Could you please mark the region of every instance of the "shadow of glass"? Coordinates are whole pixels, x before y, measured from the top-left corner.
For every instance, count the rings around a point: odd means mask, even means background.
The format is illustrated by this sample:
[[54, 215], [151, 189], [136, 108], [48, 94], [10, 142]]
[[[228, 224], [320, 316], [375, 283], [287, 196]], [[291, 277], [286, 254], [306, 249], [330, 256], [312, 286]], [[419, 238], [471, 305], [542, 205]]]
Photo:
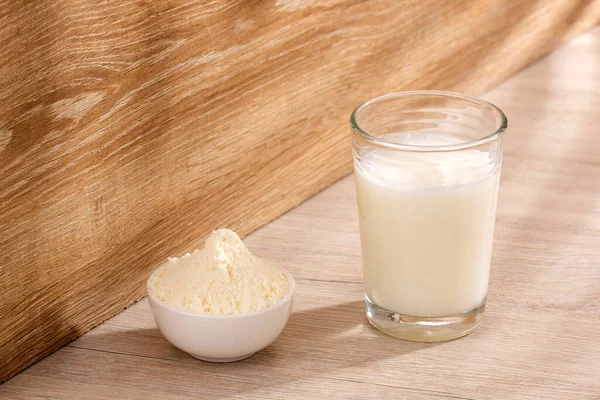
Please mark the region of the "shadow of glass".
[[[380, 363], [392, 356], [397, 360], [398, 356], [432, 347], [437, 344], [418, 343], [402, 341], [385, 335], [369, 325], [364, 314], [364, 301], [354, 301], [294, 312], [284, 331], [274, 343], [246, 360], [222, 364], [200, 361], [175, 348], [161, 335], [157, 328], [148, 328], [132, 330], [105, 326], [99, 327], [105, 331], [93, 331], [74, 342], [70, 347], [106, 352], [118, 359], [128, 359], [128, 363], [136, 365], [136, 374], [156, 379], [157, 371], [168, 369], [168, 377], [159, 378], [168, 387], [176, 387], [190, 395], [198, 394], [203, 389], [229, 396], [234, 392], [242, 392], [246, 394], [255, 390], [287, 385], [294, 381], [301, 381], [323, 377], [335, 377], [346, 371], [367, 366], [372, 363]], [[116, 380], [125, 389], [133, 382], [111, 369], [110, 375], [102, 378]], [[221, 387], [223, 381], [235, 381], [225, 389]], [[125, 361], [120, 361], [118, 365], [124, 365]]]

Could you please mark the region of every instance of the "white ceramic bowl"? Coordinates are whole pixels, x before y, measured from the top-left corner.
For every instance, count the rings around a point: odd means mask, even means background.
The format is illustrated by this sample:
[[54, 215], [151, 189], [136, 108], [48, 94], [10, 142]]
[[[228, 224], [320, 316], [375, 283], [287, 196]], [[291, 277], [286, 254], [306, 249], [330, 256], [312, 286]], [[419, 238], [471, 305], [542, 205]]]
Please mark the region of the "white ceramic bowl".
[[272, 343], [284, 329], [292, 309], [293, 297], [295, 289], [295, 282], [292, 276], [287, 271], [283, 270], [289, 282], [289, 292], [282, 300], [273, 306], [263, 311], [226, 316], [212, 315], [200, 315], [179, 310], [157, 299], [148, 285], [158, 270], [151, 275], [147, 285], [148, 298], [155, 321], [160, 331], [170, 343], [194, 357], [205, 361], [216, 362], [229, 362], [241, 360], [248, 357]]

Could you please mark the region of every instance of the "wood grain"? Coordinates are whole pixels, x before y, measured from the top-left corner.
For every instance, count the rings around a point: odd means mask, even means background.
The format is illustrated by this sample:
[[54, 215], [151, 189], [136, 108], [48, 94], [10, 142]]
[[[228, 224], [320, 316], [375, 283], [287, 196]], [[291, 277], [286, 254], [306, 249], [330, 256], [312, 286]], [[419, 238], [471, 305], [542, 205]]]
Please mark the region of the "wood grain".
[[[599, 1], [436, 1], [384, 2], [279, 0], [267, 2], [221, 0], [208, 2], [115, 0], [103, 2], [78, 0], [0, 1], [0, 330], [0, 383], [140, 298], [149, 272], [169, 255], [181, 254], [199, 245], [209, 230], [226, 225], [245, 235], [350, 172], [346, 120], [354, 105], [381, 93], [413, 88], [453, 89], [475, 94], [511, 74], [571, 36], [599, 22]], [[575, 246], [594, 228], [587, 218], [584, 231], [570, 219], [593, 213], [592, 206], [560, 215], [561, 225], [552, 230], [553, 219], [531, 220], [527, 213], [563, 201], [578, 202], [585, 189], [575, 187], [550, 197], [544, 190], [554, 187], [559, 176], [569, 179], [557, 141], [538, 144], [562, 164], [536, 186], [526, 210], [512, 211], [522, 216], [499, 227], [500, 241], [513, 230], [537, 223], [545, 240], [525, 253], [539, 256], [551, 242], [562, 247], [561, 230], [577, 233], [568, 244]], [[289, 246], [312, 243], [313, 231], [325, 232], [350, 250], [337, 260], [344, 269], [322, 264], [329, 247], [303, 249], [284, 263], [304, 260], [303, 269], [293, 268], [300, 278], [359, 281], [355, 235], [337, 238], [337, 226], [324, 227], [311, 219], [313, 226], [283, 227]], [[570, 269], [585, 264], [586, 255], [566, 246], [577, 263], [548, 277], [541, 265], [525, 272], [516, 270], [512, 279], [544, 279], [567, 291]], [[591, 299], [592, 281], [585, 281], [577, 292], [568, 294], [574, 314]], [[570, 149], [592, 152], [594, 135], [578, 138]], [[526, 174], [542, 173], [548, 165], [540, 157], [528, 168]], [[529, 261], [506, 255], [499, 258], [514, 266]], [[582, 161], [577, 167], [590, 184], [594, 178]], [[552, 294], [532, 288], [531, 297], [541, 301]], [[530, 182], [515, 184], [507, 190], [532, 189]], [[534, 138], [513, 139], [527, 146]]]
[[405, 342], [383, 335], [368, 325], [364, 313], [358, 223], [352, 176], [344, 179], [244, 239], [253, 252], [285, 267], [296, 277], [297, 289], [293, 314], [283, 334], [273, 345], [244, 361], [224, 365], [201, 362], [172, 347], [159, 333], [144, 299], [1, 386], [0, 397], [11, 399], [51, 398], [70, 399], [126, 398], [131, 399], [257, 398], [476, 399], [600, 399], [600, 251], [597, 245], [600, 234], [600, 161], [597, 155], [600, 137], [595, 134], [600, 118], [596, 103], [600, 84], [600, 28], [579, 37], [540, 62], [528, 68], [484, 96], [502, 108], [509, 116], [510, 131], [506, 138], [491, 279], [485, 321], [473, 334], [452, 342], [429, 344]]

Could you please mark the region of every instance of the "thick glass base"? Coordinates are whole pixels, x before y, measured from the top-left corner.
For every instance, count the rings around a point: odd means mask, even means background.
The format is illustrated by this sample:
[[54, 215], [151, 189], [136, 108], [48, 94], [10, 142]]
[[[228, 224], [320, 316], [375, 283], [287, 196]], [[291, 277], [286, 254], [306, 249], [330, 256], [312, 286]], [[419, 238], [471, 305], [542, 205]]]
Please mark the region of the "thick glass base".
[[404, 315], [384, 309], [373, 302], [365, 295], [366, 310], [366, 314], [369, 321], [375, 328], [391, 336], [405, 340], [423, 342], [434, 342], [445, 341], [459, 338], [468, 334], [474, 330], [482, 321], [485, 308], [485, 300], [477, 307], [459, 314], [441, 317], [419, 317]]

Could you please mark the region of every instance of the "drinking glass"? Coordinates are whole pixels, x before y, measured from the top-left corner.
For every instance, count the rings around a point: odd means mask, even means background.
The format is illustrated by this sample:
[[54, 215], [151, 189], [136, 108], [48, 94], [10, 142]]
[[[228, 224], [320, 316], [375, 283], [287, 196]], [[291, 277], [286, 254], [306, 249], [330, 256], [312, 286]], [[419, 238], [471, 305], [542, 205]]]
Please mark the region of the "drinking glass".
[[366, 102], [358, 107], [350, 117], [364, 275], [366, 314], [370, 323], [383, 332], [401, 339], [430, 342], [448, 340], [463, 336], [474, 330], [482, 320], [486, 302], [504, 135], [507, 127], [507, 118], [500, 109], [486, 101], [457, 93], [434, 91], [412, 91], [386, 95]]

